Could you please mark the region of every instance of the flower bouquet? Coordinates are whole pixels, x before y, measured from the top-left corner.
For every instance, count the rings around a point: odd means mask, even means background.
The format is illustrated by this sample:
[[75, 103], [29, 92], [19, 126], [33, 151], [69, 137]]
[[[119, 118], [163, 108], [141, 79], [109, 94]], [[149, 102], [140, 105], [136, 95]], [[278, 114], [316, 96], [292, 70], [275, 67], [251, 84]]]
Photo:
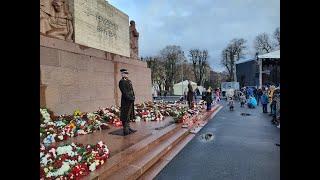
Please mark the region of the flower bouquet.
[[109, 150], [105, 144], [101, 141], [94, 145], [90, 145], [74, 144], [74, 143], [62, 145], [57, 147], [53, 146], [45, 147], [42, 143], [40, 146], [40, 179], [60, 179], [58, 180], [67, 179], [79, 179], [84, 176], [88, 175], [91, 172], [98, 168], [103, 164], [104, 164], [109, 157]]

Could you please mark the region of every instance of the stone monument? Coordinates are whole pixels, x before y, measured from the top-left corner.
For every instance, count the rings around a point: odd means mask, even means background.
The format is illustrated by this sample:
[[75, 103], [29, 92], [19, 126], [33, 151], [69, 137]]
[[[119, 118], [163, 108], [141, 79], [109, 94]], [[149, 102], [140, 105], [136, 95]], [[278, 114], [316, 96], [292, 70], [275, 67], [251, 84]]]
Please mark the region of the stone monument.
[[[41, 75], [40, 78], [40, 107], [46, 107], [46, 100], [45, 95], [46, 85], [42, 83], [41, 79]], [[40, 75], [41, 73], [41, 68], [40, 70]]]
[[[152, 100], [151, 83], [151, 70], [147, 67], [147, 63], [138, 60], [138, 40], [139, 34], [135, 28], [135, 23], [131, 21], [129, 29], [129, 16], [109, 4], [104, 0], [40, 0], [40, 70], [41, 74], [40, 87], [41, 92], [40, 96], [41, 106], [44, 105], [53, 111], [58, 114], [72, 113], [76, 109], [86, 112], [95, 111], [100, 107], [104, 107], [114, 105], [119, 105], [121, 92], [118, 87], [118, 83], [121, 77], [119, 73], [120, 69], [124, 68], [131, 72], [130, 78], [133, 82], [134, 90], [136, 93], [136, 103]], [[133, 36], [130, 40], [130, 34]]]
[[65, 1], [67, 0], [40, 0], [40, 33], [47, 36], [56, 38], [68, 41], [72, 41], [73, 29], [72, 17], [69, 11], [69, 7], [67, 2]]
[[130, 57], [129, 36], [129, 16], [119, 10], [108, 3], [104, 0], [69, 0], [70, 4], [70, 12], [74, 15], [74, 19], [75, 43], [113, 53], [128, 57]]

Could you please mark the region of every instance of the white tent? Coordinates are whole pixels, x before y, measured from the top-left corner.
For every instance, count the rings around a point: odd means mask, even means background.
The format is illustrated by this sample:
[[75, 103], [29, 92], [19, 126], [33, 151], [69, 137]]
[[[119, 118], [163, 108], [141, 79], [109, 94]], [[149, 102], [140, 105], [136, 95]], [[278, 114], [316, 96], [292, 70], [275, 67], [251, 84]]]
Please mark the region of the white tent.
[[260, 55], [258, 55], [258, 58], [267, 58], [280, 59], [280, 50], [276, 50], [278, 51], [274, 51], [266, 54]]
[[[178, 84], [174, 84], [173, 88], [174, 92], [174, 95], [183, 95], [185, 94], [183, 93], [188, 91], [188, 80], [185, 80], [185, 81], [177, 83]], [[191, 85], [194, 91], [197, 87], [197, 84], [196, 83], [191, 81]]]

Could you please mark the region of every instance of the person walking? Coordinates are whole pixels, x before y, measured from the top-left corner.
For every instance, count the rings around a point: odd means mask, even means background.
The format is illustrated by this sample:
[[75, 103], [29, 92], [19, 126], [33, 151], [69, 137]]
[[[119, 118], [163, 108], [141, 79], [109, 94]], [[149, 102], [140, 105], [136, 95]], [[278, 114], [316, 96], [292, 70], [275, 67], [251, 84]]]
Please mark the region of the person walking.
[[269, 115], [272, 116], [273, 114], [274, 107], [275, 103], [273, 103], [273, 95], [275, 88], [276, 87], [272, 85], [272, 87], [271, 85], [268, 91], [268, 95], [270, 104], [270, 110], [271, 108], [270, 113]]
[[278, 124], [279, 123], [278, 120], [277, 115], [281, 116], [280, 115], [280, 91], [279, 89], [275, 89], [273, 95], [272, 101], [273, 105], [272, 106], [273, 110], [272, 108], [272, 117], [273, 117], [272, 121], [274, 124]]
[[126, 69], [122, 69], [120, 70], [122, 78], [119, 82], [119, 87], [122, 94], [121, 97], [120, 117], [120, 119], [122, 122], [123, 128], [123, 132], [124, 136], [128, 135], [128, 134], [136, 132], [136, 130], [132, 129], [131, 128], [129, 122], [130, 124], [130, 120], [134, 119], [134, 106], [135, 96], [131, 80], [128, 79], [128, 75], [129, 73]]
[[254, 87], [253, 90], [253, 95], [257, 101], [257, 107], [259, 104], [258, 95], [258, 91], [257, 87]]
[[205, 99], [207, 106], [207, 111], [210, 111], [211, 110], [211, 106], [213, 101], [212, 97], [212, 93], [211, 88], [208, 88], [207, 92], [206, 93]]
[[215, 99], [216, 103], [220, 101], [220, 91], [218, 87], [215, 92], [216, 101]]
[[267, 113], [267, 106], [269, 102], [269, 97], [268, 99], [267, 93], [268, 92], [264, 91], [261, 97], [261, 102], [263, 110], [263, 113]]
[[193, 88], [192, 87], [191, 82], [192, 81], [188, 80], [189, 84], [188, 82], [188, 90], [187, 97], [188, 105], [190, 109], [193, 108], [192, 105], [194, 99], [193, 95], [194, 96]]
[[263, 94], [263, 92], [261, 88], [259, 88], [257, 92], [257, 105], [259, 106], [260, 101]]

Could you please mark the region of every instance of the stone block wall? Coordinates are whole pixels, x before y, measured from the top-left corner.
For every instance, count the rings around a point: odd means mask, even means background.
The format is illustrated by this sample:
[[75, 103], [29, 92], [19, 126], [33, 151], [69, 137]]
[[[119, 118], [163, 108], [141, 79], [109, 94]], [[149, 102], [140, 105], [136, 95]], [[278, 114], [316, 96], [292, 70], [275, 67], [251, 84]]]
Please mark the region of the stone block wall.
[[145, 62], [118, 55], [68, 42], [62, 40], [50, 38], [44, 36], [40, 36], [40, 58], [41, 78], [42, 84], [46, 85], [45, 94], [45, 105], [57, 114], [71, 114], [76, 108], [82, 111], [89, 112], [97, 110], [99, 106], [103, 107], [120, 104], [121, 93], [118, 87], [118, 83], [121, 77], [119, 71], [122, 68], [127, 68], [130, 74], [129, 77], [133, 82], [133, 86], [136, 96], [136, 103], [152, 100], [151, 83], [151, 71]]

